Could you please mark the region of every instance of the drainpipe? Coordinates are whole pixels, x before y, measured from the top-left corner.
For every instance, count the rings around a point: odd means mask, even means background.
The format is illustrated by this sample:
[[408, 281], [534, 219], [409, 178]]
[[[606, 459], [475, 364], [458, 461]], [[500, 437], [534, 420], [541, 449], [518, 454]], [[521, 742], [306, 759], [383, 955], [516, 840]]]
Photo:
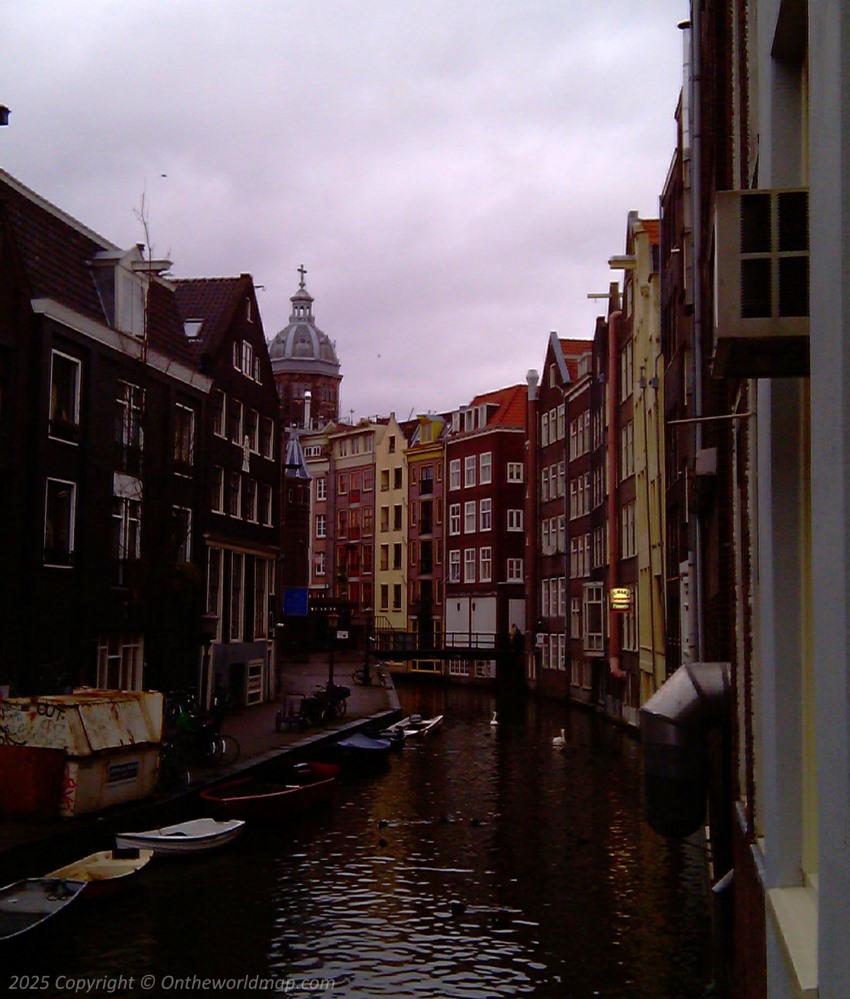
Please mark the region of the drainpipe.
[[526, 525], [526, 562], [524, 571], [526, 584], [525, 659], [526, 681], [536, 681], [535, 657], [535, 640], [531, 633], [536, 619], [537, 578], [538, 496], [539, 483], [538, 472], [538, 391], [539, 373], [531, 368], [526, 375], [528, 389], [527, 400], [527, 476], [525, 521]]
[[644, 803], [646, 819], [653, 830], [665, 837], [684, 838], [704, 826], [711, 767], [709, 734], [728, 725], [731, 694], [729, 663], [698, 663], [681, 666], [656, 694], [652, 696], [640, 710], [644, 766]]
[[[650, 474], [647, 423], [647, 408], [646, 395], [648, 384], [645, 373], [645, 369], [642, 365], [640, 381], [643, 421], [644, 457], [644, 488], [647, 523], [647, 539], [649, 564], [648, 581], [648, 591], [651, 635], [650, 640], [650, 646], [652, 670], [652, 690], [656, 690], [657, 678], [656, 674], [657, 664], [655, 616], [655, 593], [653, 563], [653, 529], [650, 495], [649, 472]], [[656, 462], [660, 465], [660, 457], [656, 452]], [[659, 517], [661, 511], [659, 506]]]
[[[617, 418], [619, 374], [618, 355], [618, 331], [622, 313], [619, 309], [608, 313], [608, 373], [607, 377], [608, 405], [608, 437], [607, 441], [608, 491], [607, 514], [609, 547], [608, 556], [608, 587], [609, 599], [608, 622], [608, 657], [610, 674], [617, 678], [623, 678], [627, 675], [620, 667], [621, 640], [620, 635], [620, 616], [610, 606], [610, 593], [618, 584], [619, 539], [617, 501], [617, 476], [619, 435]], [[612, 283], [612, 301], [616, 293], [617, 284]]]
[[[703, 415], [703, 390], [702, 311], [703, 305], [702, 282], [703, 271], [702, 248], [701, 65], [701, 0], [690, 0], [691, 28], [690, 34], [691, 52], [691, 173], [693, 264], [693, 318], [694, 414]], [[694, 584], [693, 588], [696, 659], [701, 662], [704, 655], [702, 547], [702, 518], [698, 510], [693, 511], [694, 525], [691, 540], [694, 557]], [[695, 454], [702, 449], [703, 434], [701, 423], [695, 423]]]

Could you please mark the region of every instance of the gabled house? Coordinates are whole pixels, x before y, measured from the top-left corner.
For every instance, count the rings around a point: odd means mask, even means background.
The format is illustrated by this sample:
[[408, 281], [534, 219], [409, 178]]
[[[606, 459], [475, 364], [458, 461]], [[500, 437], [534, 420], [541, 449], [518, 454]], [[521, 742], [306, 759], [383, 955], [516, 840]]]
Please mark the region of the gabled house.
[[375, 568], [375, 601], [376, 629], [398, 633], [407, 631], [408, 567], [408, 539], [409, 521], [407, 487], [408, 475], [405, 455], [408, 439], [392, 413], [386, 420], [381, 420], [374, 437], [376, 531], [377, 557]]
[[[512, 627], [525, 633], [524, 560], [525, 543], [526, 385], [517, 385], [476, 396], [470, 404], [453, 412], [451, 429], [446, 440], [446, 540], [445, 621], [446, 643], [448, 647], [509, 650]], [[459, 655], [448, 662], [448, 676], [459, 679], [495, 679], [497, 656], [490, 659]]]
[[527, 588], [533, 639], [528, 649], [526, 672], [529, 684], [544, 693], [570, 697], [572, 647], [568, 607], [576, 586], [581, 587], [585, 563], [589, 564], [589, 539], [584, 519], [589, 510], [590, 486], [586, 455], [589, 450], [589, 364], [591, 341], [563, 339], [554, 332], [550, 334], [541, 378], [529, 410], [529, 424], [533, 419], [535, 433], [529, 448], [528, 467], [529, 517], [528, 546], [534, 546], [533, 557], [528, 560], [534, 571]]
[[[422, 651], [441, 647], [444, 627], [444, 556], [445, 436], [448, 424], [445, 417], [434, 414], [418, 415], [405, 455], [407, 470], [408, 505], [408, 631], [416, 635], [415, 646]], [[442, 673], [442, 660], [424, 658], [410, 661], [409, 670], [428, 673]]]
[[122, 251], [5, 173], [0, 171], [0, 305], [5, 320], [0, 327], [0, 477], [9, 488], [2, 490], [0, 568], [6, 592], [0, 606], [0, 684], [20, 693], [52, 692], [81, 684], [130, 689], [166, 689], [195, 682], [202, 650], [200, 592], [202, 483], [196, 432], [204, 417], [211, 380], [194, 365], [170, 285], [160, 275], [169, 262], [150, 259], [141, 245]]
[[278, 423], [279, 403], [251, 275], [229, 278], [180, 279], [173, 283], [183, 326], [196, 368], [212, 381], [209, 411], [202, 429], [205, 456], [204, 569], [205, 609], [212, 639], [201, 695], [208, 700], [218, 691], [237, 704], [254, 704], [274, 695], [273, 650], [277, 561], [280, 546], [279, 513], [281, 462]]

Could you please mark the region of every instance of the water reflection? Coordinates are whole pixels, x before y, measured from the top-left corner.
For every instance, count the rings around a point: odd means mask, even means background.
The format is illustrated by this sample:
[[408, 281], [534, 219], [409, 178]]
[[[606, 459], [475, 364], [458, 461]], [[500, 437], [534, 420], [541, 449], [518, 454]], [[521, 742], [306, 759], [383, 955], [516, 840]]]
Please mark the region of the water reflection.
[[[443, 729], [419, 745], [408, 745], [384, 774], [343, 784], [334, 809], [288, 830], [252, 828], [233, 849], [208, 860], [152, 865], [145, 887], [128, 899], [86, 913], [47, 955], [48, 969], [69, 974], [269, 975], [284, 979], [333, 979], [334, 991], [305, 989], [296, 995], [332, 995], [337, 999], [533, 996], [583, 999], [595, 996], [635, 999], [699, 999], [708, 978], [705, 963], [708, 926], [698, 850], [661, 841], [640, 818], [640, 750], [634, 741], [590, 715], [553, 703], [496, 703], [487, 693], [454, 689], [401, 690], [406, 710], [447, 714]], [[553, 749], [552, 738], [563, 726], [567, 742], [563, 752]], [[492, 709], [498, 709], [499, 727], [489, 725]]]

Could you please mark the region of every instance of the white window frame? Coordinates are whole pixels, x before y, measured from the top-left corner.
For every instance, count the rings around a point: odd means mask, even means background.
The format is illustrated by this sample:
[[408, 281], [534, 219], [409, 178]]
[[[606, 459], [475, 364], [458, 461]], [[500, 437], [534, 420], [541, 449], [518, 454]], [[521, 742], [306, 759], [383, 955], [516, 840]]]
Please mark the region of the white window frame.
[[449, 517], [448, 532], [450, 536], [460, 535], [461, 531], [461, 505], [457, 503], [449, 505]]
[[524, 511], [521, 509], [507, 509], [507, 530], [513, 532], [519, 532], [523, 531], [523, 515]]
[[475, 455], [467, 455], [464, 459], [464, 488], [471, 488], [476, 486], [477, 463]]
[[479, 582], [492, 582], [492, 548], [488, 546], [484, 546], [479, 549]]
[[213, 402], [211, 405], [213, 416], [213, 435], [220, 438], [226, 439], [227, 435], [227, 397], [223, 390], [219, 389], [212, 389], [211, 396], [213, 400], [220, 400], [220, 408], [219, 410]]
[[521, 582], [524, 580], [523, 565], [523, 558], [509, 557], [506, 562], [506, 581], [511, 582]]
[[230, 641], [235, 642], [241, 640], [243, 634], [244, 618], [244, 590], [245, 568], [245, 554], [238, 552], [232, 552], [229, 601]]
[[524, 482], [524, 466], [522, 462], [508, 462], [506, 466], [506, 474], [508, 482], [516, 483], [520, 483]]
[[[75, 535], [77, 484], [72, 481], [48, 477], [45, 484], [43, 549], [45, 565], [63, 568], [70, 568], [73, 561], [75, 546]], [[57, 551], [55, 545], [48, 548], [48, 517], [50, 505], [51, 484], [59, 485], [70, 488], [70, 497], [67, 513], [67, 524], [62, 523], [67, 532], [67, 551], [63, 551], [65, 559], [61, 561], [48, 559], [48, 552], [53, 553]]]
[[[53, 432], [62, 427], [72, 428], [76, 431], [80, 425], [80, 402], [82, 363], [80, 359], [55, 349], [51, 353], [49, 420], [49, 436], [53, 439], [76, 445], [78, 441], [60, 433]], [[58, 404], [56, 358], [71, 365], [71, 378], [69, 406], [69, 412], [60, 419], [56, 416]]]
[[[144, 689], [143, 678], [144, 657], [143, 653], [144, 641], [143, 636], [138, 634], [113, 634], [98, 636], [97, 659], [97, 683], [99, 689], [112, 689], [140, 691]], [[115, 666], [111, 668], [111, 662], [116, 662]]]
[[[605, 589], [603, 583], [585, 583], [583, 587], [582, 602], [582, 618], [584, 645], [584, 650], [589, 653], [600, 653], [604, 652], [605, 634]], [[596, 622], [591, 620], [591, 614], [595, 618], [598, 612], [599, 631], [592, 629], [591, 625]]]
[[466, 548], [464, 551], [464, 556], [463, 579], [464, 583], [472, 583], [476, 582], [476, 564], [477, 560], [475, 548]]
[[196, 436], [195, 431], [195, 409], [182, 403], [175, 403], [174, 451], [174, 460], [177, 465], [190, 468], [194, 465], [195, 445]]
[[133, 383], [120, 380], [118, 384], [118, 392], [117, 401], [120, 412], [120, 435], [116, 440], [125, 448], [137, 448], [142, 451], [144, 445], [144, 429], [143, 422], [145, 398], [144, 389]]
[[191, 508], [183, 506], [176, 505], [172, 507], [175, 526], [182, 514], [184, 518], [186, 526], [183, 537], [177, 540], [177, 555], [178, 561], [187, 562], [191, 562], [192, 558], [192, 546], [193, 516]]
[[452, 491], [457, 490], [461, 488], [461, 464], [460, 459], [452, 459], [449, 464], [449, 490]]
[[464, 534], [470, 534], [477, 533], [477, 503], [473, 500], [464, 502]]
[[492, 498], [482, 498], [479, 503], [479, 531], [486, 532], [492, 530]]
[[479, 460], [479, 484], [483, 485], [491, 483], [493, 478], [493, 456], [491, 451], [480, 453]]

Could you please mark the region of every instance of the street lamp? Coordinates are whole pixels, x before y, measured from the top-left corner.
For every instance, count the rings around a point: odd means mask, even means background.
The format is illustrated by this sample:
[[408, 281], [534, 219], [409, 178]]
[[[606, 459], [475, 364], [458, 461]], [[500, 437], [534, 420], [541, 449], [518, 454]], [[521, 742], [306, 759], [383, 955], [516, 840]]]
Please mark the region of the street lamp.
[[339, 614], [335, 609], [328, 613], [327, 618], [329, 633], [328, 637], [329, 647], [328, 680], [328, 692], [334, 687], [334, 652], [337, 630], [339, 619]]

